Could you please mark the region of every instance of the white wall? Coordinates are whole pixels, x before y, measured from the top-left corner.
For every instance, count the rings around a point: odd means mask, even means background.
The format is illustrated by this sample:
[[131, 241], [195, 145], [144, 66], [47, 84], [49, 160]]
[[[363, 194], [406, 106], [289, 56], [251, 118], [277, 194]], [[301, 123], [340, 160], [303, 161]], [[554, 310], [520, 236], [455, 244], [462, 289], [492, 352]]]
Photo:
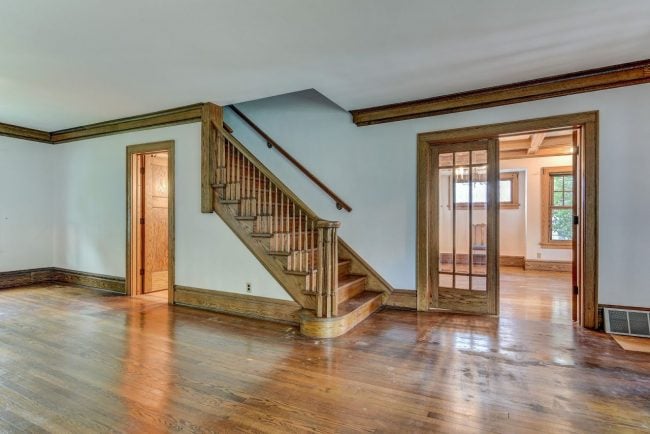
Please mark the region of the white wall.
[[225, 119], [235, 130], [235, 134], [246, 145], [321, 216], [342, 221], [341, 236], [395, 287], [412, 289], [415, 285], [416, 191], [416, 134], [423, 132], [594, 110], [600, 110], [599, 247], [599, 303], [641, 306], [650, 306], [650, 293], [645, 276], [638, 271], [645, 268], [647, 247], [650, 243], [650, 233], [646, 228], [647, 217], [650, 213], [650, 202], [639, 198], [638, 193], [650, 190], [646, 166], [650, 158], [650, 147], [646, 145], [650, 132], [650, 86], [648, 84], [466, 112], [358, 128], [351, 122], [350, 115], [312, 90], [237, 105], [268, 133], [353, 207], [352, 213], [336, 210], [330, 199], [275, 152], [267, 149], [264, 142], [228, 111]]
[[56, 205], [52, 197], [53, 168], [52, 163], [53, 147], [47, 144], [32, 142], [5, 137], [0, 137], [0, 272], [13, 271], [51, 266], [53, 258], [52, 245], [52, 212]]
[[[572, 156], [559, 156], [557, 157], [547, 157], [505, 160], [500, 161], [501, 169], [513, 169], [525, 174], [525, 187], [520, 191], [526, 191], [525, 200], [520, 199], [524, 213], [523, 217], [525, 221], [525, 230], [524, 234], [525, 244], [524, 256], [528, 259], [571, 261], [572, 251], [568, 249], [560, 249], [544, 248], [540, 247], [541, 237], [541, 169], [545, 167], [572, 166]], [[506, 231], [510, 222], [503, 220], [505, 211], [501, 211], [500, 228]], [[503, 242], [503, 235], [500, 240]]]
[[225, 291], [245, 293], [245, 283], [251, 282], [254, 295], [286, 299], [291, 299], [216, 214], [200, 214], [200, 123], [191, 124], [109, 136], [63, 144], [55, 146], [56, 198], [57, 207], [48, 211], [55, 214], [53, 266], [80, 271], [125, 277], [126, 202], [126, 145], [175, 139], [176, 149], [176, 284]]

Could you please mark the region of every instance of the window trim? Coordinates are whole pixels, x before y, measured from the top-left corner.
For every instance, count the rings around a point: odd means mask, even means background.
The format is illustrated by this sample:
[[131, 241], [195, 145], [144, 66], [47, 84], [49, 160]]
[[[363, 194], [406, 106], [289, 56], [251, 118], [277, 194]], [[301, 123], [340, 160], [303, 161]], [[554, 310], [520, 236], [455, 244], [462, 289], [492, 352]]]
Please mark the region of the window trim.
[[[572, 249], [573, 244], [573, 240], [551, 240], [550, 219], [552, 204], [552, 194], [551, 183], [553, 176], [560, 175], [572, 175], [574, 179], [574, 202], [575, 200], [575, 178], [574, 171], [572, 166], [559, 166], [555, 167], [545, 167], [541, 169], [541, 240], [539, 244], [542, 248], [565, 249]], [[575, 210], [575, 203], [573, 203], [572, 212]]]
[[[504, 172], [500, 173], [500, 181], [507, 180], [511, 181], [511, 202], [499, 202], [499, 209], [517, 209], [520, 207], [519, 196], [519, 172], [515, 171], [513, 172]], [[453, 202], [452, 193], [453, 174], [449, 177], [448, 188], [448, 198], [447, 207], [451, 210], [452, 200]], [[464, 210], [468, 210], [468, 203], [464, 202], [465, 203], [456, 203], [456, 209]], [[485, 202], [480, 203], [473, 203], [473, 209], [485, 209]]]

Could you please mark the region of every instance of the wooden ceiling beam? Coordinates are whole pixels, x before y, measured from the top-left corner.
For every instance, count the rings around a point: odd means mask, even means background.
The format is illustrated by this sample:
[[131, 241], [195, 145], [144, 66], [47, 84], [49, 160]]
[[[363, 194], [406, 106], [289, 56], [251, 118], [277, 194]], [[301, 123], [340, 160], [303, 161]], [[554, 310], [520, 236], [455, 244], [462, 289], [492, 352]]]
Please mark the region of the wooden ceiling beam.
[[478, 109], [517, 103], [612, 88], [635, 85], [650, 82], [650, 59], [628, 63], [525, 81], [511, 84], [480, 89], [419, 100], [355, 110], [351, 111], [353, 122], [358, 126], [369, 125]]
[[530, 140], [530, 144], [527, 152], [528, 152], [529, 155], [535, 155], [544, 141], [545, 137], [545, 133], [535, 133], [531, 135]]

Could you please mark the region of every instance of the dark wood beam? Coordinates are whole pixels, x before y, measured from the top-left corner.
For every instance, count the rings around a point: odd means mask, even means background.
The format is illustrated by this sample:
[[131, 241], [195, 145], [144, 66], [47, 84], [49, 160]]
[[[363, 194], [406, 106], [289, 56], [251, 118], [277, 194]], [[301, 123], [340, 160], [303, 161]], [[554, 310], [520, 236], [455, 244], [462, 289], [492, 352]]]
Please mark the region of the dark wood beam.
[[480, 89], [419, 100], [355, 110], [351, 111], [354, 123], [358, 126], [362, 126], [479, 109], [574, 94], [646, 83], [650, 82], [650, 58], [646, 60], [542, 78], [505, 85]]

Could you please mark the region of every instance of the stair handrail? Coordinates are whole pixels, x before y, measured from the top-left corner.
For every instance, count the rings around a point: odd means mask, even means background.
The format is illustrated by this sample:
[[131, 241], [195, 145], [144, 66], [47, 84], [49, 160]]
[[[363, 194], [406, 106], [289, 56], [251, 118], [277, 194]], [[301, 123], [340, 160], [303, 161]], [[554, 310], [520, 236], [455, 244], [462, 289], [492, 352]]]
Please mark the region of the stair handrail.
[[230, 105], [231, 110], [236, 114], [265, 140], [268, 148], [275, 149], [321, 189], [335, 201], [337, 209], [344, 209], [350, 213], [353, 209], [335, 193], [305, 167], [287, 151], [274, 140], [234, 105]]

